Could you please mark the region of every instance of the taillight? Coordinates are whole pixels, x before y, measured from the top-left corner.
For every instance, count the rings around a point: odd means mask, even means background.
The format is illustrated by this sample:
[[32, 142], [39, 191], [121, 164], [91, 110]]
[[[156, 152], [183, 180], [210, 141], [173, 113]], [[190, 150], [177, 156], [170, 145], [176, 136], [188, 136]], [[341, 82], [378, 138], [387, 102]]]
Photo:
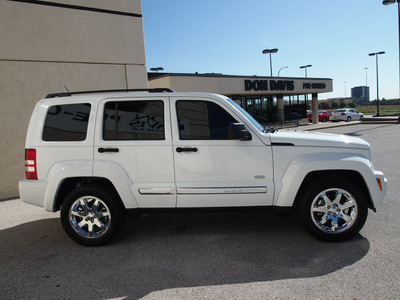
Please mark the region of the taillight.
[[26, 178], [28, 179], [32, 179], [36, 180], [38, 179], [37, 172], [36, 153], [36, 150], [34, 149], [25, 149], [25, 162]]
[[342, 116], [346, 115], [344, 114], [346, 113], [341, 113]]

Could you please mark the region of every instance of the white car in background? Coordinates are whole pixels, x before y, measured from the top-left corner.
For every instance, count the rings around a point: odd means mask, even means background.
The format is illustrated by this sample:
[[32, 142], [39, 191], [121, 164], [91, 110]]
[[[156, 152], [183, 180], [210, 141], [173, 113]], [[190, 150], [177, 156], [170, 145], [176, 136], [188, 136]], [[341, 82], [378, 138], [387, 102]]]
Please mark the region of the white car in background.
[[332, 121], [344, 121], [349, 122], [353, 120], [360, 121], [361, 121], [364, 116], [363, 114], [359, 112], [355, 109], [351, 108], [342, 108], [344, 109], [339, 109], [332, 113], [331, 120]]

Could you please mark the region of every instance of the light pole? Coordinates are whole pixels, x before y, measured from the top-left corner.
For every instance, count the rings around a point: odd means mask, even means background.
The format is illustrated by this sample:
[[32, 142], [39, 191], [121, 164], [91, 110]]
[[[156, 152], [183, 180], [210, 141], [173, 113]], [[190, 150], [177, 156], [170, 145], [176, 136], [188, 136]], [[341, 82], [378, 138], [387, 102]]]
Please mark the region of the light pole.
[[396, 1], [398, 4], [398, 24], [399, 30], [398, 28], [399, 40], [399, 93], [400, 91], [400, 0], [385, 0], [381, 2], [383, 3], [381, 4], [386, 5], [394, 4]]
[[150, 68], [151, 71], [154, 71], [158, 73], [158, 71], [162, 71], [165, 70], [161, 67], [157, 67], [155, 68]]
[[307, 69], [308, 67], [312, 67], [312, 65], [303, 65], [305, 66], [300, 66], [300, 69], [305, 69], [305, 78], [307, 78]]
[[[317, 119], [318, 120], [319, 120], [318, 117], [318, 113], [317, 111], [313, 109], [313, 123], [318, 123]], [[307, 78], [307, 68], [312, 67], [312, 65], [304, 65], [299, 67], [300, 69], [304, 69], [305, 71], [305, 78]], [[307, 107], [308, 105], [308, 94], [305, 94], [305, 100]]]
[[347, 91], [346, 93], [347, 87], [347, 82], [344, 82], [345, 88], [345, 98], [347, 98]]
[[384, 51], [380, 51], [382, 52], [370, 53], [369, 56], [375, 56], [376, 58], [376, 71], [377, 87], [377, 112], [376, 116], [379, 116], [379, 87], [378, 70], [378, 55], [385, 54], [385, 52]]
[[279, 77], [279, 75], [282, 69], [287, 68], [289, 67], [287, 66], [280, 68], [280, 70], [278, 72], [278, 76], [276, 77]]
[[367, 73], [368, 67], [363, 68], [365, 69], [366, 77], [366, 86], [365, 84], [366, 88], [368, 85], [367, 81], [368, 83], [367, 78]]
[[262, 54], [270, 54], [270, 72], [272, 78], [272, 53], [277, 53], [278, 51], [278, 49], [276, 48], [272, 49], [266, 49], [262, 51]]

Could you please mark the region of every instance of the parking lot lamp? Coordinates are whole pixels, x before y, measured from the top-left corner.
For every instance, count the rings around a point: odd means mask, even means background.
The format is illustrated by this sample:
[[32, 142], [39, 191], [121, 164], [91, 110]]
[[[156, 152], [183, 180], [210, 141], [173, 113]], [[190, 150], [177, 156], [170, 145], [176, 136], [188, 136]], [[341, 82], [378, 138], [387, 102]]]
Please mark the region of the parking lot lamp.
[[277, 53], [278, 51], [278, 49], [276, 48], [272, 49], [266, 49], [262, 51], [262, 54], [269, 54], [270, 56], [270, 75], [272, 78], [272, 53]]
[[398, 4], [398, 24], [399, 30], [398, 28], [399, 40], [399, 93], [400, 91], [400, 0], [385, 0], [381, 2], [383, 3], [381, 4], [386, 5], [394, 4], [396, 1]]
[[280, 71], [279, 69], [277, 77], [279, 77], [279, 75], [282, 69], [287, 68], [289, 67], [287, 66], [280, 68]]
[[161, 67], [157, 67], [155, 68], [150, 68], [151, 71], [154, 71], [158, 73], [158, 71], [162, 71], [165, 70]]
[[381, 115], [379, 113], [379, 78], [378, 73], [379, 75], [378, 68], [378, 55], [385, 54], [385, 52], [384, 51], [380, 51], [382, 52], [370, 53], [369, 56], [375, 56], [376, 58], [376, 70], [377, 88], [377, 112], [376, 116], [377, 116]]
[[307, 69], [308, 67], [312, 67], [312, 65], [303, 65], [305, 66], [300, 66], [300, 69], [305, 69], [305, 78], [307, 78]]

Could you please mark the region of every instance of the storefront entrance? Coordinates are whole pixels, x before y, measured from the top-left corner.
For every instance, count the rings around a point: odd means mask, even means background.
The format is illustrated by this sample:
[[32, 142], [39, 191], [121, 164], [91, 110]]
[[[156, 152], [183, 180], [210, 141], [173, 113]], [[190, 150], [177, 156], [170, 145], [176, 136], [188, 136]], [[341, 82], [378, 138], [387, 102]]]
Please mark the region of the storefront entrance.
[[304, 95], [296, 95], [290, 96], [283, 97], [284, 103], [283, 112], [278, 110], [277, 102], [277, 98], [272, 96], [240, 96], [240, 105], [259, 122], [262, 124], [274, 124], [282, 122], [282, 114], [283, 116], [283, 122], [295, 122], [300, 119], [306, 118], [307, 116], [308, 103]]

